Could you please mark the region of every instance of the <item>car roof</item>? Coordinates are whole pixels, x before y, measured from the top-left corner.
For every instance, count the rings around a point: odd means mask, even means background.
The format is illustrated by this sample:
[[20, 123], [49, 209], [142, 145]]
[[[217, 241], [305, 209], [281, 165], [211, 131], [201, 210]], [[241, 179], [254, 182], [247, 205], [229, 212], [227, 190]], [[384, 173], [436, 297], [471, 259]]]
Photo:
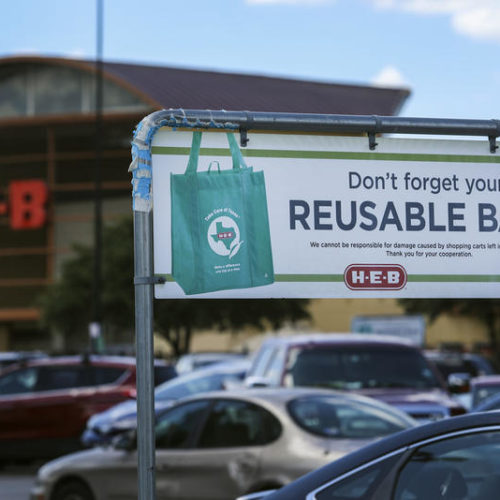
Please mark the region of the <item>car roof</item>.
[[[17, 369], [20, 367], [45, 366], [53, 366], [69, 364], [75, 365], [87, 363], [97, 365], [102, 364], [120, 366], [135, 367], [136, 363], [136, 359], [131, 356], [97, 355], [92, 354], [90, 355], [85, 354], [81, 355], [51, 356], [25, 359], [7, 366], [1, 373], [6, 373]], [[166, 364], [164, 360], [155, 360], [155, 366], [161, 365], [162, 366]]]
[[302, 334], [270, 337], [264, 340], [265, 344], [269, 343], [298, 345], [303, 344], [368, 344], [375, 344], [401, 346], [417, 347], [412, 342], [407, 339], [402, 338], [391, 335], [373, 334], [343, 333], [308, 333]]
[[204, 351], [202, 352], [193, 352], [181, 355], [179, 359], [212, 359], [226, 358], [237, 357], [244, 357], [246, 354], [236, 352], [222, 351]]
[[476, 377], [471, 380], [471, 384], [475, 386], [479, 386], [496, 385], [500, 384], [500, 375], [482, 375], [477, 377]]
[[[324, 396], [337, 399], [341, 402], [349, 402], [375, 406], [381, 409], [396, 413], [403, 413], [391, 406], [383, 402], [363, 395], [329, 389], [309, 387], [295, 387], [285, 388], [281, 387], [261, 388], [239, 388], [235, 390], [222, 390], [200, 393], [183, 398], [180, 402], [192, 401], [202, 399], [234, 399], [243, 400], [260, 404], [268, 404], [274, 406], [284, 406], [291, 401], [301, 397], [320, 396]], [[408, 417], [404, 413], [403, 416]]]
[[500, 426], [500, 411], [491, 411], [493, 412], [475, 413], [445, 419], [398, 432], [341, 458], [327, 465], [309, 473], [294, 482], [288, 487], [284, 487], [265, 498], [271, 500], [286, 499], [289, 493], [293, 491], [293, 498], [304, 497], [312, 490], [350, 471], [390, 453], [425, 441], [432, 438], [452, 433], [473, 429], [479, 429]]
[[156, 387], [155, 390], [160, 391], [175, 385], [180, 385], [187, 382], [218, 374], [230, 376], [233, 374], [237, 374], [248, 370], [251, 364], [249, 359], [245, 358], [240, 360], [227, 360], [215, 363], [208, 366], [180, 374], [176, 377], [164, 382]]

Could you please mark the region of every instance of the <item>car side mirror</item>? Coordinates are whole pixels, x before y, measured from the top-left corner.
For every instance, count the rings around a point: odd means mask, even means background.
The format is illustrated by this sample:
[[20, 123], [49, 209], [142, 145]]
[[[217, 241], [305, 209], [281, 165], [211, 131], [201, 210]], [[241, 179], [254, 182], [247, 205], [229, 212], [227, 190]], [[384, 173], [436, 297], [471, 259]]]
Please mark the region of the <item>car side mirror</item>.
[[258, 376], [250, 376], [246, 378], [244, 383], [245, 387], [250, 388], [264, 387], [268, 387], [270, 386], [269, 382], [266, 378]]
[[115, 449], [130, 451], [136, 449], [137, 445], [137, 433], [135, 429], [131, 429], [120, 434], [113, 439], [112, 444]]
[[470, 382], [471, 378], [470, 374], [466, 373], [452, 373], [448, 376], [447, 383], [448, 389], [450, 393], [455, 394], [461, 394], [466, 393], [470, 391]]

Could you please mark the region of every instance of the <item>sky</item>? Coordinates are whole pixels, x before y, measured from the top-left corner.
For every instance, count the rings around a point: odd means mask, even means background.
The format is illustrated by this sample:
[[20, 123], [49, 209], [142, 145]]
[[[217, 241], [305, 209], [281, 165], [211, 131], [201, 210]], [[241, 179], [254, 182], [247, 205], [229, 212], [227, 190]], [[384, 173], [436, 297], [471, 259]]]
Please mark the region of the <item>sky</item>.
[[[400, 112], [401, 116], [420, 117], [479, 119], [500, 119], [499, 91], [500, 87], [500, 0], [140, 0], [102, 0], [104, 16], [103, 56], [105, 60], [244, 73], [338, 83], [410, 88], [411, 95]], [[96, 57], [96, 0], [18, 0], [14, 2], [3, 2], [0, 35], [0, 56], [37, 55], [92, 59]]]

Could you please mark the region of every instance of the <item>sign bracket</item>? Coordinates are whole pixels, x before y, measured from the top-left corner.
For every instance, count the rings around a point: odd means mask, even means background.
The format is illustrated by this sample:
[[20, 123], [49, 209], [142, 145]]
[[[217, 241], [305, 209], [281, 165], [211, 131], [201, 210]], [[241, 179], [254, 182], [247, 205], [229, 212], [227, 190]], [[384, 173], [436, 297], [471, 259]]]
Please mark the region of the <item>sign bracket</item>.
[[490, 153], [495, 154], [499, 146], [496, 143], [496, 136], [491, 135], [487, 138], [489, 139], [490, 149]]

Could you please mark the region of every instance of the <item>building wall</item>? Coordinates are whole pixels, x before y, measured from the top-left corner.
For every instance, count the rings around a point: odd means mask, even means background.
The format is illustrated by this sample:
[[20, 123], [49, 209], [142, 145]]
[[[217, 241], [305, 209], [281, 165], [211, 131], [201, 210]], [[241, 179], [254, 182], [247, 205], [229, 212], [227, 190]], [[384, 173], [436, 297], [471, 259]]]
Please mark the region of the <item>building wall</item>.
[[[256, 348], [264, 337], [276, 333], [281, 334], [307, 332], [351, 332], [351, 321], [354, 316], [374, 316], [379, 315], [388, 316], [405, 314], [403, 310], [394, 299], [317, 299], [311, 301], [309, 308], [312, 318], [311, 323], [303, 323], [294, 327], [283, 328], [280, 332], [247, 330], [243, 332], [221, 334], [220, 332], [200, 332], [195, 335], [192, 342], [192, 351], [235, 350], [247, 349], [251, 351]], [[463, 344], [466, 349], [473, 349], [475, 344], [488, 341], [486, 329], [479, 321], [460, 317], [453, 317], [446, 315], [437, 319], [434, 323], [426, 325], [426, 347], [437, 348], [442, 343], [458, 342]]]

